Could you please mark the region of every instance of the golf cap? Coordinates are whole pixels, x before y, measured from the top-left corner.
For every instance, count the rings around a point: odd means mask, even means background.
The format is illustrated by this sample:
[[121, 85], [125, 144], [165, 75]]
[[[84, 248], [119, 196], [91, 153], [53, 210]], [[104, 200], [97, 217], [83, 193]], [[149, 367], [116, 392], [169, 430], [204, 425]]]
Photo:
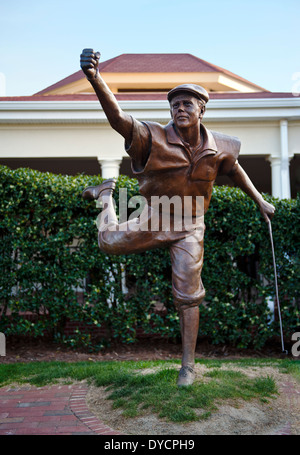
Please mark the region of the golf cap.
[[202, 87], [198, 85], [192, 84], [183, 84], [178, 86], [177, 86], [168, 92], [168, 93], [167, 97], [169, 102], [171, 101], [173, 97], [180, 93], [185, 92], [186, 92], [203, 101], [207, 103], [209, 99], [209, 96], [206, 90]]

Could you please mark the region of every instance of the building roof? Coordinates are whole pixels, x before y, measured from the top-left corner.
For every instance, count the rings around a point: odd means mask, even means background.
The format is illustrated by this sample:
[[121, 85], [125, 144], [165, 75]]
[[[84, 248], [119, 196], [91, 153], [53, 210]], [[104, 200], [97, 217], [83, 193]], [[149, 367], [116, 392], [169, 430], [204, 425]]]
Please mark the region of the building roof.
[[[97, 101], [98, 99], [95, 94], [89, 94], [43, 95], [36, 94], [38, 95], [26, 96], [12, 96], [0, 97], [0, 102], [10, 101], [14, 101], [18, 102], [22, 101], [26, 102], [43, 101]], [[289, 98], [300, 98], [300, 94], [296, 96], [292, 93], [288, 92], [266, 92], [235, 93], [210, 93], [210, 100], [225, 99], [254, 99]], [[124, 93], [116, 95], [117, 100], [122, 101], [150, 100], [167, 101], [167, 95], [162, 93]]]
[[[133, 75], [139, 73], [154, 73], [159, 74], [178, 73], [183, 75], [189, 73], [213, 73], [225, 76], [234, 80], [238, 83], [243, 84], [249, 87], [251, 91], [266, 91], [265, 89], [225, 69], [208, 62], [191, 54], [177, 53], [179, 54], [154, 54], [122, 54], [99, 64], [99, 70], [105, 79], [106, 75], [111, 74], [118, 75], [132, 73]], [[86, 79], [81, 69], [71, 75], [40, 91], [36, 94], [49, 94], [82, 80]]]

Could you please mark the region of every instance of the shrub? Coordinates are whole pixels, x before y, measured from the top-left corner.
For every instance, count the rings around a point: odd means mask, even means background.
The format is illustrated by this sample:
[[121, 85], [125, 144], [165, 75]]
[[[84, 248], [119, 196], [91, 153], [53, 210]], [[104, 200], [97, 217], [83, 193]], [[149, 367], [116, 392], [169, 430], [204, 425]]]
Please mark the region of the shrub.
[[[124, 343], [134, 343], [138, 332], [170, 337], [179, 336], [179, 319], [172, 302], [170, 257], [167, 249], [152, 250], [141, 254], [122, 256], [108, 256], [98, 250], [95, 220], [99, 212], [94, 203], [81, 199], [81, 191], [87, 186], [101, 183], [101, 177], [80, 175], [73, 177], [40, 172], [28, 169], [11, 170], [1, 165], [0, 170], [1, 190], [0, 215], [1, 259], [0, 291], [1, 307], [0, 331], [8, 335], [26, 335], [37, 336], [48, 334], [58, 341], [95, 348], [104, 344], [94, 342], [92, 335], [96, 329], [106, 329], [106, 339], [117, 339]], [[279, 334], [278, 320], [271, 321], [267, 303], [269, 297], [274, 298], [274, 276], [270, 242], [267, 227], [253, 201], [237, 188], [215, 187], [210, 208], [206, 216], [205, 259], [202, 277], [207, 294], [204, 304], [200, 307], [200, 334], [207, 337], [214, 343], [228, 343], [241, 347], [251, 346], [262, 347], [269, 338]], [[277, 263], [281, 308], [285, 333], [289, 338], [299, 323], [299, 227], [300, 200], [278, 200], [266, 195], [266, 199], [276, 205], [276, 215], [272, 223]], [[118, 179], [115, 195], [118, 209], [118, 188], [127, 187], [128, 198], [138, 194], [137, 180], [122, 176]], [[74, 321], [85, 326], [83, 331], [77, 330], [75, 337], [67, 337], [65, 331], [67, 321]], [[129, 293], [124, 292], [124, 272]]]

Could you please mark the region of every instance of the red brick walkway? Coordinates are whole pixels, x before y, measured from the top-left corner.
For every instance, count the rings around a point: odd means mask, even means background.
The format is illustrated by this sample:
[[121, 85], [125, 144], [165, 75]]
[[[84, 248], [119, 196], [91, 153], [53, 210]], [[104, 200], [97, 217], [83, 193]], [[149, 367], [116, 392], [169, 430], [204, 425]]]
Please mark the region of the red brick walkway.
[[0, 435], [102, 435], [116, 435], [121, 433], [115, 431], [106, 425], [91, 413], [87, 407], [85, 399], [88, 387], [84, 384], [74, 385], [54, 385], [40, 388], [34, 387], [10, 387], [0, 388]]
[[[0, 388], [0, 435], [119, 435], [122, 434], [107, 426], [89, 411], [86, 402], [86, 396], [88, 388], [85, 383], [69, 385], [53, 385], [39, 388], [35, 387], [8, 387]], [[280, 385], [280, 393], [286, 401], [286, 405], [292, 409], [300, 409], [300, 387], [295, 388], [293, 382], [286, 382]], [[292, 435], [291, 422], [286, 422], [285, 426], [275, 433], [279, 435]]]
[[[298, 384], [296, 388], [293, 383], [288, 380], [280, 384], [279, 391], [280, 395], [284, 398], [286, 408], [295, 414], [297, 414], [296, 421], [295, 418], [293, 424], [299, 432], [300, 424], [300, 388]], [[289, 435], [293, 434], [292, 431], [292, 426], [291, 422], [287, 422], [285, 426], [276, 434], [283, 435]]]

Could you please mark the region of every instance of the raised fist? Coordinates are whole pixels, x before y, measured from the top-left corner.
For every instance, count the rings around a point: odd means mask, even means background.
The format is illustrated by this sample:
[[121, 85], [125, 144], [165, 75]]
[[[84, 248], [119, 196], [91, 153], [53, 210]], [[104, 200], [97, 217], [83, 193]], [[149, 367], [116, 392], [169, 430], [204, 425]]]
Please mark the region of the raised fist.
[[86, 48], [88, 49], [83, 49], [82, 53], [80, 56], [80, 65], [83, 71], [89, 80], [90, 79], [95, 78], [98, 72], [98, 69], [100, 54], [99, 52], [94, 52], [94, 50], [92, 49]]

